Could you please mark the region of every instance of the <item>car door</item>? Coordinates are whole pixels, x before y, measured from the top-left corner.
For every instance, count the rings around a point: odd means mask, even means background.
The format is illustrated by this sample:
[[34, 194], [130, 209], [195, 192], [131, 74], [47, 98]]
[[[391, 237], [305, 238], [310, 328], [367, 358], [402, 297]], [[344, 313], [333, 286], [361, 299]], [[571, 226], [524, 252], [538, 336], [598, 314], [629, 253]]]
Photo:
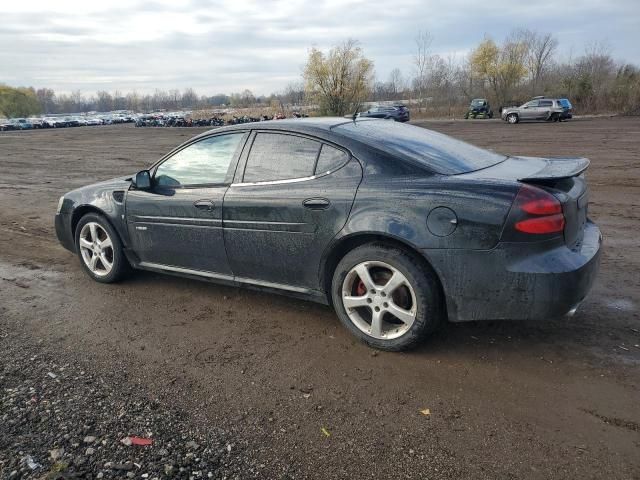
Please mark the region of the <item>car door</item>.
[[526, 103], [520, 110], [520, 118], [523, 120], [533, 120], [537, 118], [538, 114], [538, 100], [534, 100]]
[[250, 151], [244, 153], [239, 165], [235, 183], [230, 186], [225, 196], [224, 211], [224, 230], [225, 244], [232, 271], [239, 280], [248, 279], [295, 290], [319, 289], [318, 275], [322, 254], [329, 243], [345, 224], [362, 176], [361, 164], [341, 147], [309, 137], [282, 132], [258, 131], [249, 139]]
[[545, 120], [549, 118], [551, 114], [551, 111], [553, 107], [553, 100], [540, 100], [539, 105], [537, 109], [538, 112], [537, 119], [541, 120]]
[[152, 172], [152, 184], [150, 190], [140, 190], [133, 188], [127, 193], [126, 202], [127, 225], [133, 248], [143, 266], [172, 270], [181, 269], [203, 272], [214, 272], [223, 276], [232, 275], [225, 251], [222, 224], [223, 201], [225, 193], [233, 177], [239, 154], [248, 136], [248, 132], [234, 132], [204, 138], [193, 142], [168, 156]]

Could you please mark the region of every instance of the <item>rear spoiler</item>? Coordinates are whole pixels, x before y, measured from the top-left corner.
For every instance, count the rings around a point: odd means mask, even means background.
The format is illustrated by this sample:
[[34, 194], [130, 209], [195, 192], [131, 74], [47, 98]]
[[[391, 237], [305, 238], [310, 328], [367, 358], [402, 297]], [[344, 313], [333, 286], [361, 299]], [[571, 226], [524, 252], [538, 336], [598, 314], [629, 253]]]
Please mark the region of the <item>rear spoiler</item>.
[[537, 172], [530, 174], [526, 177], [520, 178], [518, 180], [523, 182], [536, 180], [538, 181], [549, 180], [553, 180], [578, 176], [588, 168], [590, 164], [590, 160], [586, 158], [577, 157], [575, 158], [560, 158], [546, 159], [546, 166]]

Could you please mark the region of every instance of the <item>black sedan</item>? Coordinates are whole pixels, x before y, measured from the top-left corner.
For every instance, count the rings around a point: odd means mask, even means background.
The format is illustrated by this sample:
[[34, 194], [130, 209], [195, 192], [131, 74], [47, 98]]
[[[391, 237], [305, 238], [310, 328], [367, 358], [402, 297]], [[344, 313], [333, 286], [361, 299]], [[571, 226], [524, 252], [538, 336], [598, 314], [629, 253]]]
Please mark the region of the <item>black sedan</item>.
[[588, 192], [583, 172], [590, 162], [582, 157], [557, 159], [510, 157], [482, 149], [429, 130], [385, 120], [328, 118], [275, 121], [225, 127], [201, 134], [173, 150], [145, 171], [71, 191], [60, 199], [55, 223], [61, 245], [78, 255], [82, 266], [93, 279], [107, 284], [121, 279], [131, 267], [280, 292], [331, 304], [347, 329], [373, 347], [397, 351], [415, 345], [445, 320], [457, 322], [484, 319], [531, 319], [557, 317], [573, 313], [590, 289], [599, 266], [601, 232], [587, 217]]
[[371, 108], [369, 110], [358, 113], [358, 118], [364, 117], [393, 120], [399, 122], [408, 122], [410, 119], [410, 110], [404, 105], [379, 105]]

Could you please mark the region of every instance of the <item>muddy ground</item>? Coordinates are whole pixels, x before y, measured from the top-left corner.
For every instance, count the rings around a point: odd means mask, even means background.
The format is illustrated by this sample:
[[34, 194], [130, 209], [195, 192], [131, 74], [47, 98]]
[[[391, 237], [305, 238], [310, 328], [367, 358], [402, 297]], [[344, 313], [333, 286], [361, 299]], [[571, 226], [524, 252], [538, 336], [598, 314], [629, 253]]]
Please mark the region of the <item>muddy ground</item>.
[[[126, 396], [133, 393], [167, 411], [179, 409], [183, 423], [225, 434], [221, 445], [234, 444], [233, 454], [253, 467], [229, 473], [240, 478], [576, 478], [640, 479], [640, 118], [600, 118], [553, 124], [508, 125], [499, 121], [426, 121], [419, 124], [508, 154], [551, 156], [580, 155], [593, 160], [587, 176], [591, 189], [590, 215], [602, 228], [606, 243], [600, 273], [593, 291], [572, 319], [531, 322], [481, 322], [446, 326], [418, 350], [408, 353], [378, 353], [353, 340], [328, 307], [277, 296], [143, 272], [118, 285], [103, 285], [88, 280], [75, 257], [57, 244], [52, 222], [59, 195], [78, 186], [137, 171], [201, 129], [135, 128], [131, 125], [0, 133], [0, 396], [18, 381], [44, 382], [33, 367], [20, 372], [19, 363], [52, 358], [110, 382]], [[10, 457], [25, 454], [32, 440], [33, 452], [54, 448], [35, 435], [11, 440], [6, 426], [0, 423], [0, 477], [9, 476]], [[34, 432], [41, 427], [27, 423], [19, 428]]]

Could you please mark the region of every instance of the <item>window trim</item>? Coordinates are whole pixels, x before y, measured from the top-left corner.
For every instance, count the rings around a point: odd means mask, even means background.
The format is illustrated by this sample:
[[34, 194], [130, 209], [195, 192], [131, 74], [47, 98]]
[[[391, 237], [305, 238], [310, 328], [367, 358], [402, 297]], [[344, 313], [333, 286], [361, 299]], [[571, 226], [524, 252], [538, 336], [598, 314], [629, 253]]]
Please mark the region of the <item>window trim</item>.
[[[240, 172], [239, 181], [230, 183], [230, 187], [239, 187], [269, 185], [275, 185], [302, 182], [318, 179], [331, 174], [343, 167], [352, 159], [351, 152], [342, 147], [320, 138], [291, 131], [271, 129], [264, 129], [260, 130], [253, 130], [250, 137], [245, 146], [248, 147], [245, 154], [244, 150], [238, 165], [243, 171], [235, 173], [237, 177]], [[299, 177], [289, 179], [273, 180], [253, 182], [244, 182], [244, 176], [248, 160], [256, 137], [261, 133], [269, 133], [290, 136], [295, 136], [319, 142], [320, 146], [314, 162], [313, 170], [313, 174], [309, 176]], [[342, 151], [347, 154], [347, 160], [338, 167], [329, 171], [319, 174], [315, 174], [318, 160], [324, 144]]]
[[[250, 130], [230, 130], [232, 131], [219, 132], [201, 137], [197, 136], [169, 152], [149, 168], [152, 184], [152, 189], [170, 189], [201, 188], [223, 186], [229, 186], [233, 181], [235, 170], [247, 144], [247, 140], [250, 134]], [[155, 181], [157, 170], [161, 165], [172, 158], [177, 154], [187, 148], [197, 143], [219, 137], [233, 134], [242, 136], [239, 143], [242, 147], [235, 152], [230, 162], [223, 182], [190, 184], [173, 186], [171, 185], [158, 185]]]

